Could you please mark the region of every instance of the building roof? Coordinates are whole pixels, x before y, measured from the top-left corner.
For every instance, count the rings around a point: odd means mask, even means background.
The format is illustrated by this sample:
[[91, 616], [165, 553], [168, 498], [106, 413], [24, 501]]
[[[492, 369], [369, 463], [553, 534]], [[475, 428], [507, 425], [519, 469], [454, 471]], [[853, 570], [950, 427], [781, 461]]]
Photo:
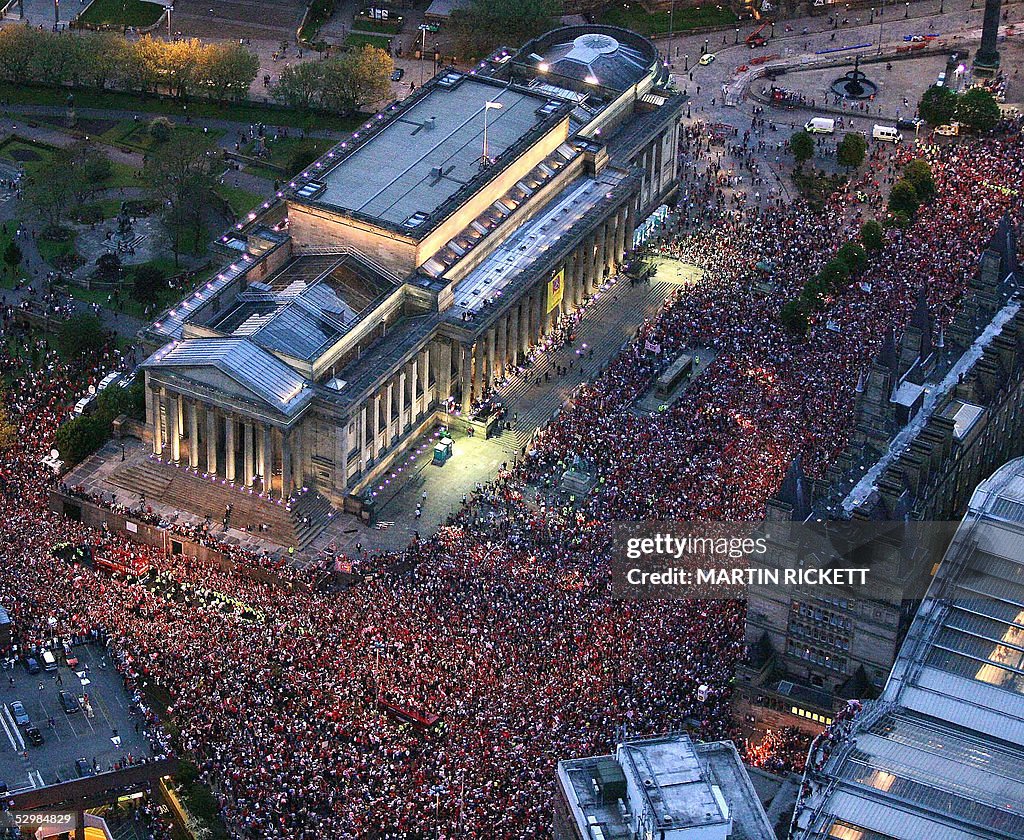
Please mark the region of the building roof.
[[[432, 215], [442, 204], [479, 174], [483, 152], [483, 139], [486, 110], [487, 155], [492, 160], [508, 150], [551, 115], [543, 110], [549, 99], [519, 89], [468, 75], [449, 73], [375, 131], [317, 179], [326, 186], [315, 198], [318, 203], [358, 213], [366, 217], [402, 227], [417, 213]], [[501, 108], [484, 108], [487, 102], [499, 103]]]
[[[913, 622], [880, 701], [867, 704], [818, 773], [811, 774], [813, 792], [796, 836], [805, 840], [828, 837], [860, 837], [856, 829], [894, 838], [1024, 838], [1024, 788], [1020, 783], [1020, 768], [1024, 762], [1024, 458], [1006, 464], [979, 486]], [[851, 833], [834, 834], [836, 824]]]
[[[618, 840], [632, 836], [630, 815], [645, 807], [656, 817], [658, 828], [672, 830], [716, 826], [719, 833], [731, 825], [730, 840], [775, 840], [756, 791], [732, 742], [696, 743], [683, 734], [623, 742], [614, 754], [558, 762], [558, 778], [574, 817], [584, 833], [597, 836], [591, 829], [596, 826], [605, 840]], [[646, 802], [632, 802], [627, 780], [632, 783]]]
[[[142, 366], [152, 371], [168, 370], [173, 373], [185, 370], [189, 378], [203, 377], [203, 370], [215, 370], [243, 388], [247, 396], [255, 397], [280, 413], [290, 417], [302, 410], [312, 398], [312, 390], [306, 380], [282, 361], [246, 338], [196, 338], [168, 344], [144, 362]], [[224, 388], [224, 383], [217, 381], [216, 386]]]

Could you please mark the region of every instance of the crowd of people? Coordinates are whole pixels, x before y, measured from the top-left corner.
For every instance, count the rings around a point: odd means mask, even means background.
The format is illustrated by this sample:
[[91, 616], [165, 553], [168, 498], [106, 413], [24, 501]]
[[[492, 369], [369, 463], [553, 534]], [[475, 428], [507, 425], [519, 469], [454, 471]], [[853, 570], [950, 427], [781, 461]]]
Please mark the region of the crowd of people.
[[[344, 592], [314, 592], [247, 576], [244, 555], [230, 572], [92, 530], [48, 512], [45, 499], [54, 477], [40, 462], [77, 386], [117, 364], [116, 349], [79, 363], [60, 359], [41, 338], [12, 329], [0, 349], [0, 375], [9, 383], [5, 400], [18, 434], [1, 455], [0, 602], [11, 614], [21, 644], [42, 644], [56, 636], [104, 638], [133, 692], [167, 698], [166, 708], [147, 713], [156, 750], [173, 750], [194, 760], [232, 835], [245, 840], [336, 838], [548, 838], [556, 760], [609, 751], [624, 733], [634, 738], [685, 726], [705, 740], [736, 735], [730, 712], [735, 666], [744, 654], [742, 602], [619, 600], [610, 597], [610, 523], [619, 520], [756, 520], [794, 457], [819, 476], [843, 448], [858, 376], [889, 330], [904, 325], [924, 283], [935, 319], [948, 323], [992, 228], [1015, 203], [994, 185], [1024, 182], [1024, 145], [1018, 127], [998, 138], [871, 156], [864, 193], [876, 197], [910, 157], [924, 153], [932, 163], [939, 193], [907, 230], [893, 228], [861, 277], [816, 316], [807, 340], [797, 341], [779, 326], [778, 310], [856, 229], [863, 208], [848, 189], [833, 196], [823, 210], [741, 201], [720, 180], [707, 126], [697, 125], [685, 136], [683, 201], [660, 233], [655, 250], [700, 267], [701, 278], [676, 292], [596, 380], [581, 387], [520, 460], [472, 495], [435, 535], [417, 541]], [[651, 417], [627, 410], [678, 353], [699, 347], [710, 361], [674, 405]], [[51, 545], [64, 542], [135, 554], [155, 570], [146, 580], [106, 574], [53, 557]], [[598, 479], [594, 492], [572, 505], [553, 491], [568, 462], [585, 463]], [[736, 144], [737, 164], [765, 130], [756, 126]], [[787, 762], [761, 746], [750, 757], [773, 767]]]

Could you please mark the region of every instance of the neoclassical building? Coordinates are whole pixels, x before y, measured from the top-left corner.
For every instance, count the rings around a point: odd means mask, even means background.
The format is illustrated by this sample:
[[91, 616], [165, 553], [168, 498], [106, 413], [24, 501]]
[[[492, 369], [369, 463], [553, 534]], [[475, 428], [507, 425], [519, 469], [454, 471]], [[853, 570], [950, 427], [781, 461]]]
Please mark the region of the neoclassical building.
[[672, 197], [678, 185], [678, 131], [683, 98], [667, 88], [668, 76], [652, 43], [626, 30], [595, 26], [559, 28], [527, 44], [515, 54], [499, 53], [470, 73], [445, 71], [406, 99], [386, 108], [288, 184], [285, 192], [220, 242], [236, 259], [210, 282], [168, 311], [143, 334], [156, 351], [143, 365], [154, 455], [286, 499], [296, 486], [314, 487], [338, 505], [364, 487], [420, 434], [442, 418], [467, 417], [473, 405], [565, 315], [578, 307], [621, 265], [643, 220]]

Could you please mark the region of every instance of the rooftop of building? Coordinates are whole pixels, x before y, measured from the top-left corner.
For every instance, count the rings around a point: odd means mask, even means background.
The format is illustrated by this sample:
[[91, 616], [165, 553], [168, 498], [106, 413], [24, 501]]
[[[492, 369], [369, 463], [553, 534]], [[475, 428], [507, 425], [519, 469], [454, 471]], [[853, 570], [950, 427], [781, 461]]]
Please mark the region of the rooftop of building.
[[619, 92], [627, 90], [654, 69], [658, 62], [657, 50], [650, 41], [635, 33], [617, 27], [593, 25], [561, 27], [529, 41], [515, 56], [513, 62], [520, 73], [532, 73], [541, 78], [548, 78], [560, 85], [567, 85], [579, 89], [604, 89]]
[[[978, 488], [912, 624], [880, 701], [868, 705], [837, 744], [816, 780], [806, 817], [797, 836], [805, 840], [828, 837], [870, 837], [1015, 838], [1024, 836], [1024, 791], [1019, 782], [1024, 755], [1024, 458], [1005, 464]], [[835, 825], [851, 833], [834, 834]]]
[[694, 743], [685, 734], [623, 742], [614, 754], [558, 762], [558, 771], [563, 787], [577, 818], [590, 828], [597, 827], [606, 840], [620, 840], [631, 836], [630, 813], [641, 803], [629, 803], [627, 793], [627, 775], [635, 779], [660, 827], [680, 830], [693, 827], [726, 826], [731, 818], [733, 840], [773, 840], [774, 834], [769, 825], [759, 798], [732, 742]]
[[482, 176], [485, 126], [487, 159], [493, 161], [510, 150], [526, 146], [534, 132], [560, 111], [561, 104], [522, 88], [478, 76], [449, 71], [414, 95], [377, 115], [349, 140], [335, 148], [320, 174], [297, 192], [297, 196], [417, 235], [448, 200]]

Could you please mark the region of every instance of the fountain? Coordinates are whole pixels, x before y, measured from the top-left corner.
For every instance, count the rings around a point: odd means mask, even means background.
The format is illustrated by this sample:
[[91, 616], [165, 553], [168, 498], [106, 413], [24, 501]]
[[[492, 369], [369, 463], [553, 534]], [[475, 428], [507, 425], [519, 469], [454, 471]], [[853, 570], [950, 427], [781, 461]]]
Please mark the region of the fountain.
[[859, 100], [870, 98], [877, 92], [878, 86], [867, 78], [865, 73], [859, 70], [859, 54], [855, 59], [854, 68], [832, 83], [831, 88], [833, 93], [844, 98]]

